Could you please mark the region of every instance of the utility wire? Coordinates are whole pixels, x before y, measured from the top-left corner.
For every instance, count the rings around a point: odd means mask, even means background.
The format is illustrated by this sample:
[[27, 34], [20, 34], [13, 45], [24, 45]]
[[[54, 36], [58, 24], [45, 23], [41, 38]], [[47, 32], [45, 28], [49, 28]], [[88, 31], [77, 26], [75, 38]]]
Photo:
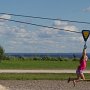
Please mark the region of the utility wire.
[[8, 13], [0, 13], [1, 14], [3, 14], [15, 16], [25, 17], [36, 18], [40, 19], [53, 20], [57, 20], [64, 21], [77, 23], [90, 24], [90, 22], [86, 22], [76, 21], [67, 20], [59, 19], [52, 18], [40, 17], [31, 16], [21, 15], [14, 14]]
[[19, 21], [12, 19], [10, 19], [0, 18], [1, 20], [5, 20], [15, 22], [26, 24], [27, 24], [35, 26], [43, 27], [55, 29], [60, 30], [71, 32], [77, 33], [81, 33], [82, 32], [68, 30], [64, 29], [60, 29], [55, 27], [43, 25], [31, 23], [29, 22]]

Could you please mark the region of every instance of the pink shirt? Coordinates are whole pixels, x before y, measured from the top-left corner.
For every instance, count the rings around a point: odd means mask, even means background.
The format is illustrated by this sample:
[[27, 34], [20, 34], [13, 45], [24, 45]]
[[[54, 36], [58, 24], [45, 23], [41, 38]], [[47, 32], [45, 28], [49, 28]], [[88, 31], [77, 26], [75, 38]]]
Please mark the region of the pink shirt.
[[88, 57], [86, 56], [83, 60], [82, 59], [78, 68], [80, 70], [84, 70], [86, 68], [86, 64]]

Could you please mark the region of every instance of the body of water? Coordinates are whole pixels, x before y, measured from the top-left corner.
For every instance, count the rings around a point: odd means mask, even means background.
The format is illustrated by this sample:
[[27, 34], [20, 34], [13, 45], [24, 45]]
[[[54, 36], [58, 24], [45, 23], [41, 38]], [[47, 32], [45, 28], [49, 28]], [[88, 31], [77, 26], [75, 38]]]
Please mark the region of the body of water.
[[[80, 58], [81, 57], [81, 53], [6, 53], [6, 55], [10, 56], [23, 57], [42, 57], [46, 56], [55, 57], [59, 57], [72, 58]], [[90, 53], [87, 54], [90, 59]]]

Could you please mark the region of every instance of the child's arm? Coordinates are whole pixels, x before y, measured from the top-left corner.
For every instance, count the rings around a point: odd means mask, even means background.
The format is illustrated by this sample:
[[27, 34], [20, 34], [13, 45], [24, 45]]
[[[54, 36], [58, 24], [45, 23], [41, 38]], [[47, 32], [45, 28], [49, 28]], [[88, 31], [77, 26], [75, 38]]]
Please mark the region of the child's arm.
[[83, 60], [86, 60], [86, 62], [88, 58], [86, 54], [86, 49], [84, 47], [82, 55], [83, 56]]

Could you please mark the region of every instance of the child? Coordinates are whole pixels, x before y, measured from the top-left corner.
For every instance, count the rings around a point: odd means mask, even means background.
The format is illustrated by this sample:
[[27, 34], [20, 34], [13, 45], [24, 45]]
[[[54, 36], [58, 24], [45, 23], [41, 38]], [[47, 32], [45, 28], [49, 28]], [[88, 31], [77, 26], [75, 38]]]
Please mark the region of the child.
[[[82, 54], [82, 56], [80, 60], [80, 64], [77, 69], [76, 71], [77, 77], [78, 78], [70, 78], [68, 79], [68, 83], [71, 81], [73, 81], [74, 87], [76, 83], [77, 82], [81, 80], [85, 80], [85, 76], [84, 76], [83, 72], [86, 68], [86, 63], [88, 58], [86, 54], [86, 48], [84, 48]], [[80, 80], [80, 78], [81, 78], [81, 79]]]

